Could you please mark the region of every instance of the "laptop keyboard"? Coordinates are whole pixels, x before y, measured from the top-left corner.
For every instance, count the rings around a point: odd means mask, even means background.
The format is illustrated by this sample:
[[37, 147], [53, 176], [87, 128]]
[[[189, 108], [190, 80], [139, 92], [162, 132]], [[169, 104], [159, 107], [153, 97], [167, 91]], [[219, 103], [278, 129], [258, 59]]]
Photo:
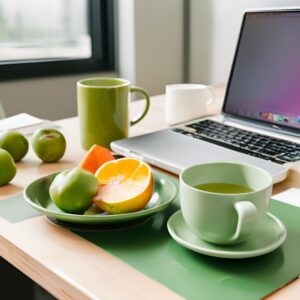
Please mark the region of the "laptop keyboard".
[[295, 143], [259, 134], [249, 131], [230, 126], [217, 122], [209, 120], [207, 120], [185, 125], [188, 129], [180, 128], [173, 128], [172, 130], [178, 133], [218, 145], [222, 146], [226, 148], [280, 164], [283, 164], [287, 162], [294, 162], [300, 159], [300, 144]]

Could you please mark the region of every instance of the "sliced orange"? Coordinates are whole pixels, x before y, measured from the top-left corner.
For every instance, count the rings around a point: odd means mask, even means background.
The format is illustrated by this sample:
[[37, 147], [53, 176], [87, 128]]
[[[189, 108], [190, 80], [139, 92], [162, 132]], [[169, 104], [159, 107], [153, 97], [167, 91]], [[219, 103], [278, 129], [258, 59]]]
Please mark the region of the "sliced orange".
[[93, 145], [88, 151], [78, 166], [79, 167], [86, 170], [92, 172], [94, 175], [98, 168], [106, 162], [112, 160], [114, 160], [114, 156], [110, 150], [105, 148], [98, 145]]
[[99, 183], [99, 187], [97, 195], [93, 199], [94, 203], [101, 209], [112, 214], [116, 214], [132, 212], [140, 210], [148, 203], [151, 198], [153, 186], [153, 178], [150, 166], [144, 162], [131, 158], [125, 158], [107, 162], [104, 164], [97, 170], [95, 175], [98, 179]]

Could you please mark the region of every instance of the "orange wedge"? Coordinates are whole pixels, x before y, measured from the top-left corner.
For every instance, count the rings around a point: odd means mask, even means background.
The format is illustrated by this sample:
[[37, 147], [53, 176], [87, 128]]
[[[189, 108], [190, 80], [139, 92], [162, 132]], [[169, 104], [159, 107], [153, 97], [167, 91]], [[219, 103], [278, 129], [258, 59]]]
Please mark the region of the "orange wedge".
[[137, 211], [143, 208], [149, 201], [152, 195], [153, 183], [153, 177], [149, 165], [136, 159], [130, 158], [121, 159], [107, 162], [100, 167], [96, 172], [95, 176], [98, 178], [99, 184], [98, 192], [93, 199], [94, 203], [101, 209], [107, 212], [114, 214], [127, 213]]
[[92, 172], [94, 175], [98, 168], [106, 162], [112, 160], [114, 160], [114, 156], [110, 150], [95, 144], [88, 151], [81, 161], [78, 166], [79, 167], [86, 170]]

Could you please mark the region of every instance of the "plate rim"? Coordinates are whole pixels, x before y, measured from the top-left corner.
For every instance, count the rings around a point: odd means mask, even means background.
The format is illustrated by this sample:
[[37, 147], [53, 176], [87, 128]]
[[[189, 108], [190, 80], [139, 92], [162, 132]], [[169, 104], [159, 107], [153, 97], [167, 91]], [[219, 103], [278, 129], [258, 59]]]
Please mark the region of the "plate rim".
[[286, 239], [287, 235], [287, 231], [285, 226], [281, 220], [272, 214], [268, 212], [267, 216], [274, 220], [280, 228], [280, 233], [276, 241], [265, 247], [259, 249], [246, 251], [231, 251], [212, 249], [208, 249], [204, 247], [199, 247], [192, 244], [184, 240], [176, 234], [173, 223], [175, 218], [181, 217], [179, 215], [183, 218], [181, 209], [172, 214], [167, 223], [167, 228], [172, 238], [178, 243], [184, 247], [201, 254], [214, 257], [233, 259], [239, 259], [255, 257], [263, 255], [271, 252], [278, 248], [283, 244]]
[[25, 188], [22, 193], [26, 201], [30, 206], [39, 211], [43, 214], [47, 216], [54, 217], [60, 220], [64, 220], [68, 219], [76, 222], [75, 218], [81, 221], [98, 221], [102, 220], [103, 222], [123, 220], [129, 220], [133, 218], [146, 217], [153, 213], [159, 212], [160, 211], [173, 202], [178, 194], [178, 189], [176, 185], [173, 180], [167, 177], [168, 176], [157, 171], [152, 170], [154, 179], [158, 177], [161, 180], [167, 180], [172, 188], [172, 193], [168, 200], [160, 205], [155, 207], [152, 207], [146, 210], [140, 210], [136, 212], [128, 213], [117, 214], [105, 215], [93, 215], [71, 214], [66, 212], [54, 211], [50, 210], [39, 205], [31, 200], [27, 193], [30, 186], [40, 180], [45, 179], [51, 176], [57, 175], [65, 170], [61, 171], [52, 173], [41, 177], [33, 181], [29, 184]]

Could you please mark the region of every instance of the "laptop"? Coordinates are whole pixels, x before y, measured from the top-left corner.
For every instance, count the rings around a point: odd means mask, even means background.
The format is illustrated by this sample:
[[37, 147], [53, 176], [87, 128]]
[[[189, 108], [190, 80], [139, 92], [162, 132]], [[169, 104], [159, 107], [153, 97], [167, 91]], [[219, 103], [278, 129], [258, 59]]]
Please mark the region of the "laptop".
[[112, 142], [111, 147], [114, 151], [124, 156], [135, 157], [176, 174], [180, 173], [185, 168], [194, 164], [217, 161], [230, 161], [246, 163], [263, 168], [272, 175], [274, 183], [285, 180], [289, 165], [299, 163], [300, 157], [300, 10], [286, 8], [285, 10], [251, 11], [245, 12], [226, 90], [221, 116], [196, 120], [167, 129], [144, 135]]

